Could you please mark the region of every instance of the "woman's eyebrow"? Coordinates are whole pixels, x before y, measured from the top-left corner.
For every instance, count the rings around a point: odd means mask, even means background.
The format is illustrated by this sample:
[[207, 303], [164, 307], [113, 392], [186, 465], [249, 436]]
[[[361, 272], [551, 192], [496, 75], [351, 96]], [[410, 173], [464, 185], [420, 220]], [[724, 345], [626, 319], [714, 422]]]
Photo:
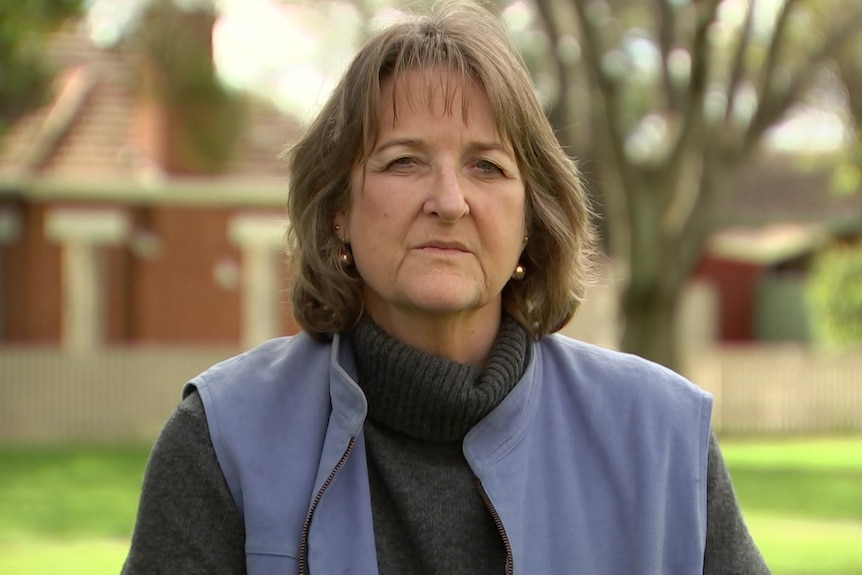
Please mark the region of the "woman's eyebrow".
[[425, 149], [427, 146], [423, 140], [418, 138], [393, 138], [382, 142], [375, 147], [372, 153], [381, 152], [393, 147], [405, 147], [413, 149]]
[[[382, 141], [373, 149], [372, 154], [380, 153], [395, 147], [402, 147], [414, 150], [425, 151], [429, 148], [426, 141], [420, 138], [404, 137], [406, 138], [394, 138]], [[498, 152], [503, 154], [508, 157], [513, 157], [513, 152], [510, 147], [497, 140], [491, 140], [487, 141], [479, 141], [469, 142], [465, 147], [467, 154], [473, 154], [491, 152]]]
[[497, 151], [509, 156], [513, 154], [511, 148], [498, 141], [494, 140], [495, 141], [482, 141], [472, 142], [467, 145], [466, 148], [469, 153], [473, 153], [493, 151]]

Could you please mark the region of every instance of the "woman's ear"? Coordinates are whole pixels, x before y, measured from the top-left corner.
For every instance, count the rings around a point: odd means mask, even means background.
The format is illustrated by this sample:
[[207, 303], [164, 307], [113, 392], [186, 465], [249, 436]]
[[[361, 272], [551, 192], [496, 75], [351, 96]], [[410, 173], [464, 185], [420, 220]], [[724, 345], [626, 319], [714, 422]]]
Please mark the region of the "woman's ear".
[[347, 236], [348, 238], [346, 225], [347, 219], [346, 215], [342, 212], [337, 212], [333, 219], [333, 230], [337, 238], [342, 241], [346, 241]]

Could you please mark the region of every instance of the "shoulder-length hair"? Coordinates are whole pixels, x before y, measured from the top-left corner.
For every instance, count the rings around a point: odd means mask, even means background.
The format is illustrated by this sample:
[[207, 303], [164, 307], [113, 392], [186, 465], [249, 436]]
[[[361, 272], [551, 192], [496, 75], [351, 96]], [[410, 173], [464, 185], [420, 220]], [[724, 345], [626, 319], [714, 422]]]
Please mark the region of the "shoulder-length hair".
[[[500, 135], [511, 144], [525, 183], [528, 240], [520, 261], [527, 271], [525, 279], [508, 281], [502, 292], [503, 307], [535, 338], [560, 330], [573, 315], [593, 277], [593, 254], [595, 238], [589, 201], [576, 165], [561, 148], [534, 93], [532, 83], [522, 59], [510, 43], [505, 29], [491, 13], [473, 3], [446, 2], [427, 15], [413, 16], [375, 33], [357, 54], [326, 103], [299, 140], [288, 151], [289, 184], [287, 249], [290, 263], [292, 312], [298, 324], [319, 341], [352, 328], [362, 314], [361, 279], [354, 268], [344, 267], [338, 259], [343, 246], [333, 229], [335, 214], [348, 211], [351, 200], [350, 174], [353, 167], [364, 163], [376, 143], [381, 83], [386, 78], [398, 79], [411, 70], [441, 68], [453, 71], [463, 82], [474, 82], [488, 98]], [[455, 88], [447, 86], [448, 97]]]

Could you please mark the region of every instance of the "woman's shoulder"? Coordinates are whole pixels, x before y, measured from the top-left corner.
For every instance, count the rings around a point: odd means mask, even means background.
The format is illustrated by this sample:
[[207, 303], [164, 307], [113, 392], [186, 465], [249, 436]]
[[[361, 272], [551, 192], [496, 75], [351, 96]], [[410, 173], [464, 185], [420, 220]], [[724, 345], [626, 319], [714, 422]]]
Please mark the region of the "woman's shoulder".
[[300, 382], [316, 379], [328, 373], [331, 345], [314, 340], [304, 333], [274, 338], [244, 352], [216, 363], [187, 382], [183, 390], [183, 398], [195, 390], [202, 393], [206, 405], [208, 396], [229, 398], [239, 396], [248, 397], [256, 392], [265, 397], [277, 389], [282, 393], [298, 387]]
[[[576, 432], [590, 437], [607, 436], [606, 449], [620, 449], [627, 454], [633, 445], [645, 450], [659, 449], [656, 445], [690, 445], [705, 468], [713, 396], [676, 372], [639, 356], [597, 346], [563, 336], [549, 336], [539, 341], [543, 395], [558, 409], [567, 410]], [[616, 445], [614, 438], [627, 437], [625, 445]], [[613, 435], [606, 435], [609, 425], [616, 429]]]
[[256, 379], [303, 365], [308, 365], [317, 358], [328, 363], [330, 344], [316, 341], [301, 331], [295, 335], [279, 337], [268, 340], [256, 346], [213, 365], [201, 373], [193, 380], [201, 383], [221, 378], [247, 374], [254, 375]]
[[709, 394], [680, 374], [664, 366], [639, 356], [581, 341], [559, 334], [553, 334], [538, 341], [545, 366], [568, 380], [595, 388], [598, 384], [608, 391], [625, 391], [664, 395], [681, 393], [697, 397], [709, 397]]
[[639, 372], [672, 378], [682, 378], [679, 374], [659, 364], [637, 355], [575, 339], [561, 334], [552, 334], [542, 338], [539, 343], [544, 353], [585, 366], [600, 366], [608, 370], [618, 370], [626, 372]]

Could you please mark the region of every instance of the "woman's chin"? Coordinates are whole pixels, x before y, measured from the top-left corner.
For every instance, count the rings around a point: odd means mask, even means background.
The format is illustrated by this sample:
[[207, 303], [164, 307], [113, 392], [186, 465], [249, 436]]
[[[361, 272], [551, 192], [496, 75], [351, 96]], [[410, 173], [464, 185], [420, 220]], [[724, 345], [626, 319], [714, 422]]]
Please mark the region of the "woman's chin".
[[475, 285], [456, 282], [439, 282], [435, 285], [427, 285], [415, 290], [409, 298], [413, 308], [429, 313], [447, 314], [465, 312], [479, 308], [485, 303], [480, 289]]

